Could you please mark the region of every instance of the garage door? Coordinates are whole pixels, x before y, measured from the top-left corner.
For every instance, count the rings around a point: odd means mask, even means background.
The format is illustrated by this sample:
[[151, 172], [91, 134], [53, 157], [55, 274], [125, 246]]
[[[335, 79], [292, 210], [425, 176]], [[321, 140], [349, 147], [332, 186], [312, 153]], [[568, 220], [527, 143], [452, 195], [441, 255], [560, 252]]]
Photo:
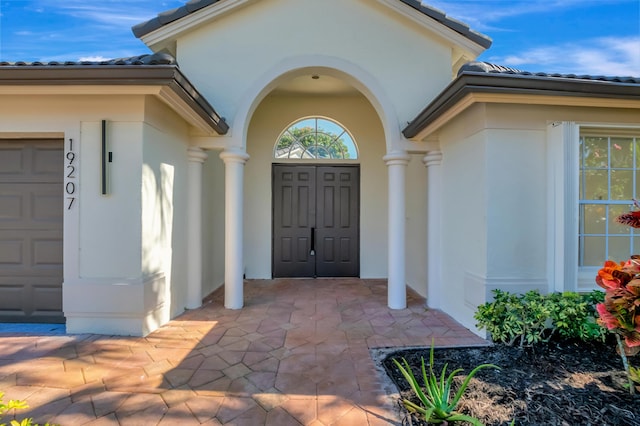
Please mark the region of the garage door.
[[12, 140], [0, 139], [0, 322], [65, 322], [62, 312], [63, 250], [63, 140]]

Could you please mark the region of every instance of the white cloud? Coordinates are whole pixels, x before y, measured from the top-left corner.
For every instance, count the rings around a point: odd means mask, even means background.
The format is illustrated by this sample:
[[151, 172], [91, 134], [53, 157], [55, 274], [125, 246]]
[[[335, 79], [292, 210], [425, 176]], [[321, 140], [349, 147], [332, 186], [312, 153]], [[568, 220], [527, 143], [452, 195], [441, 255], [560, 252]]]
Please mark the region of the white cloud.
[[80, 62], [86, 61], [97, 62], [104, 61], [112, 59], [113, 58], [107, 58], [103, 56], [84, 56], [86, 57], [81, 57], [77, 60]]
[[160, 3], [155, 0], [108, 0], [98, 1], [76, 0], [55, 1], [45, 0], [37, 0], [39, 6], [46, 9], [47, 12], [53, 12], [68, 16], [72, 18], [86, 21], [87, 23], [106, 24], [111, 28], [120, 28], [124, 27], [128, 28], [134, 25], [147, 20], [153, 17], [159, 12], [165, 10], [164, 7], [177, 7], [185, 3], [185, 1], [175, 0]]
[[[513, 30], [499, 23], [508, 18], [535, 13], [551, 13], [555, 10], [579, 7], [584, 5], [584, 0], [530, 0], [526, 1], [508, 0], [421, 0], [424, 4], [435, 7], [443, 11], [448, 15], [464, 22], [477, 31], [509, 31]], [[613, 2], [617, 0], [607, 0]]]
[[[543, 46], [534, 48], [503, 57], [489, 57], [490, 61], [534, 72], [538, 71], [612, 76], [631, 76], [640, 77], [640, 36], [633, 37], [606, 37], [582, 41], [578, 43], [574, 42], [551, 46]], [[531, 66], [541, 66], [545, 69], [530, 69]]]

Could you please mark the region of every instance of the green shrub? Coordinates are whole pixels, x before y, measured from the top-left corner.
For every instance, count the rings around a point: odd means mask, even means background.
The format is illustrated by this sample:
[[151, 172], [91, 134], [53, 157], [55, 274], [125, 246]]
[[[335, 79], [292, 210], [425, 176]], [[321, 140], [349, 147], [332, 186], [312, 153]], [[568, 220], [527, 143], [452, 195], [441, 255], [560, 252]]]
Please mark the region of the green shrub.
[[558, 333], [562, 338], [569, 339], [578, 339], [582, 341], [600, 340], [604, 341], [607, 332], [596, 321], [595, 305], [600, 302], [604, 293], [599, 291], [595, 291], [587, 294], [581, 294], [573, 292], [555, 293], [548, 295], [550, 315], [554, 332]]
[[564, 339], [579, 339], [583, 341], [604, 340], [605, 334], [595, 319], [595, 305], [602, 297], [602, 292], [597, 291], [587, 294], [568, 292], [543, 295], [534, 290], [521, 295], [517, 295], [499, 290], [493, 290], [494, 300], [479, 306], [474, 317], [478, 321], [477, 326], [481, 329], [486, 329], [491, 335], [493, 341], [512, 345], [518, 342], [520, 346], [531, 345], [548, 340], [555, 334]]

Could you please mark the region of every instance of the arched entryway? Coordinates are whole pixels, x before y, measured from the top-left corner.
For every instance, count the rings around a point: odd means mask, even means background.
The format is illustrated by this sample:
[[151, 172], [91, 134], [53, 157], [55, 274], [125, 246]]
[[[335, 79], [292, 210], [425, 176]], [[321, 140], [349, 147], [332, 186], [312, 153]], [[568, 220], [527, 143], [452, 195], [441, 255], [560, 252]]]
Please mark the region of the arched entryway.
[[375, 108], [361, 92], [343, 80], [311, 71], [308, 75], [285, 80], [261, 101], [251, 119], [247, 136], [247, 152], [251, 159], [246, 165], [245, 208], [245, 270], [247, 278], [300, 277], [344, 277], [387, 278], [387, 176], [385, 163], [381, 160], [386, 153], [386, 141], [384, 129]]
[[[404, 207], [404, 171], [409, 161], [404, 140], [395, 121], [397, 117], [385, 93], [373, 77], [365, 71], [339, 59], [314, 56], [310, 57], [297, 57], [281, 63], [248, 88], [234, 120], [234, 132], [225, 144], [221, 156], [225, 163], [225, 306], [232, 309], [242, 308], [243, 279], [268, 279], [273, 277], [272, 252], [272, 171], [274, 142], [286, 126], [302, 117], [314, 116], [331, 117], [349, 129], [360, 143], [360, 183], [359, 206], [360, 213], [359, 254], [360, 278], [386, 278], [388, 283], [389, 306], [399, 310], [406, 306]], [[309, 67], [302, 64], [311, 60], [319, 65]], [[312, 86], [313, 82], [330, 83], [317, 87]], [[235, 158], [241, 166], [235, 168]]]

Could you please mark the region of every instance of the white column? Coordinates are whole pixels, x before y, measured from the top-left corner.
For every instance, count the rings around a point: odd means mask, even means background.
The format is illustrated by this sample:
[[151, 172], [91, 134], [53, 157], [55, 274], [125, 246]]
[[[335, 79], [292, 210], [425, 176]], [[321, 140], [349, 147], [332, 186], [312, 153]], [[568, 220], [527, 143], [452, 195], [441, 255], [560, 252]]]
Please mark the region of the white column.
[[429, 151], [423, 159], [423, 162], [427, 168], [428, 187], [427, 193], [427, 301], [429, 307], [437, 309], [441, 309], [443, 286], [441, 270], [442, 228], [441, 224], [442, 180], [441, 169], [442, 153], [439, 151]]
[[406, 168], [411, 158], [404, 152], [392, 152], [383, 158], [388, 168], [389, 185], [388, 191], [388, 306], [392, 309], [406, 309], [406, 295], [405, 230], [406, 213], [405, 200], [405, 192]]
[[188, 148], [188, 202], [187, 213], [188, 217], [187, 230], [187, 293], [186, 308], [193, 309], [202, 306], [202, 188], [202, 165], [208, 156], [202, 149], [195, 147]]
[[227, 309], [241, 309], [243, 305], [243, 213], [244, 165], [249, 158], [248, 154], [237, 147], [223, 151], [220, 156], [225, 165], [225, 300], [224, 304]]

